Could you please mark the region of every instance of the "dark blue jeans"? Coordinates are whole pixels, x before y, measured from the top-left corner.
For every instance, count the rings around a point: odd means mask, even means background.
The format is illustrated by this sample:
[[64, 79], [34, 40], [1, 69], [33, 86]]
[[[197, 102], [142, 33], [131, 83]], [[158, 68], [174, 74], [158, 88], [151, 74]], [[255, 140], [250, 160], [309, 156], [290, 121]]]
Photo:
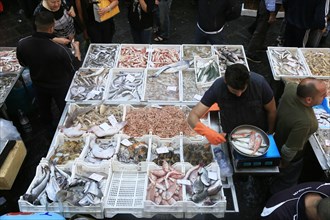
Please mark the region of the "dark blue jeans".
[[131, 27], [131, 32], [133, 39], [134, 43], [139, 44], [151, 44], [152, 42], [152, 27], [150, 27], [146, 29], [141, 30], [137, 30]]
[[158, 7], [159, 13], [160, 31], [160, 36], [164, 38], [169, 38], [170, 34], [170, 9], [172, 1], [173, 0], [160, 0]]

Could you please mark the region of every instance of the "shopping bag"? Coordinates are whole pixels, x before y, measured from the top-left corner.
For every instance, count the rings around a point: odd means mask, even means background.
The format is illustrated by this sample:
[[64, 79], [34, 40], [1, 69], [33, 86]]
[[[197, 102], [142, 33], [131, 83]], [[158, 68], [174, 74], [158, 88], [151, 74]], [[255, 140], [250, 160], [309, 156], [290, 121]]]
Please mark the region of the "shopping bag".
[[99, 0], [99, 2], [98, 4], [94, 4], [94, 16], [96, 21], [98, 22], [102, 22], [111, 18], [116, 15], [120, 12], [118, 5], [115, 7], [110, 11], [106, 13], [102, 16], [101, 17], [98, 13], [98, 9], [100, 8], [104, 8], [110, 5], [111, 2], [108, 0]]

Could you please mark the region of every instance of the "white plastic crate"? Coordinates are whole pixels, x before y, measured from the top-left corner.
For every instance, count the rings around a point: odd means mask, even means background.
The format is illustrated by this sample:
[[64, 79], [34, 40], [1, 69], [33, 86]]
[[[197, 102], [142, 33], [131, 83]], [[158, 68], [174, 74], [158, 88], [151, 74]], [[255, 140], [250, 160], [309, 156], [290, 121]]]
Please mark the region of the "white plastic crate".
[[[195, 44], [184, 44], [182, 45], [181, 54], [181, 59], [184, 60], [194, 60], [195, 55], [196, 56], [204, 58], [207, 58], [212, 56], [212, 47], [211, 45]], [[192, 63], [189, 68], [194, 68], [194, 66]]]
[[[305, 78], [311, 75], [309, 73], [306, 65], [302, 58], [302, 57], [298, 52], [298, 48], [292, 47], [268, 47], [267, 51], [267, 55], [269, 60], [273, 76], [275, 80], [279, 80], [282, 78]], [[297, 67], [288, 67], [289, 69], [288, 70], [282, 69], [282, 67], [284, 68], [284, 64], [281, 59], [277, 60], [276, 56], [283, 56], [281, 55], [276, 55], [279, 54], [283, 54], [286, 53], [286, 56], [290, 56], [294, 57], [295, 62], [289, 64]], [[299, 72], [297, 71], [299, 66], [300, 69]]]
[[[46, 159], [53, 163], [59, 165], [57, 166], [62, 167], [68, 164], [73, 164], [75, 160], [75, 159], [79, 158], [83, 151], [86, 146], [88, 146], [89, 142], [89, 135], [84, 135], [80, 137], [74, 138], [69, 138], [64, 135], [60, 133], [59, 132], [56, 138], [55, 136], [55, 141], [54, 145], [50, 146], [49, 150], [47, 154]], [[64, 144], [66, 144], [66, 149], [63, 148]]]
[[76, 214], [88, 214], [93, 216], [98, 219], [104, 219], [103, 206], [104, 202], [109, 189], [110, 177], [110, 165], [108, 164], [93, 165], [81, 162], [77, 162], [73, 170], [73, 178], [81, 177], [88, 178], [92, 175], [98, 175], [103, 176], [103, 183], [100, 185], [103, 196], [100, 203], [95, 205], [85, 206], [74, 206], [70, 204], [63, 202], [60, 208], [60, 212], [64, 217], [69, 218]]
[[330, 48], [300, 48], [299, 47], [298, 52], [301, 56], [303, 61], [306, 65], [308, 71], [311, 76], [316, 78], [325, 79], [330, 79], [330, 61], [329, 63], [330, 57]]
[[178, 103], [182, 98], [182, 88], [181, 84], [182, 82], [181, 75], [181, 71], [170, 73], [162, 72], [158, 77], [152, 77], [158, 69], [147, 69], [146, 72], [144, 82], [145, 82], [143, 94], [142, 101], [160, 103], [173, 103], [171, 104]]
[[[108, 91], [106, 96], [107, 102], [112, 103], [126, 103], [124, 104], [133, 103], [139, 103], [142, 99], [144, 88], [145, 73], [144, 69], [140, 68], [131, 69], [129, 68], [115, 68], [110, 71], [110, 77], [108, 85]], [[114, 83], [120, 78], [119, 73], [126, 73], [125, 79], [120, 82], [124, 82], [119, 86]], [[137, 86], [131, 89], [129, 89], [133, 86], [129, 85], [133, 82], [138, 84], [141, 78], [141, 83]]]
[[70, 88], [69, 88], [66, 96], [65, 101], [70, 102], [82, 102], [97, 103], [101, 101], [101, 100], [105, 100], [107, 94], [109, 77], [109, 68], [98, 68], [100, 69], [92, 68], [81, 68], [76, 71], [74, 76], [71, 82]]
[[[216, 195], [210, 196], [210, 199], [215, 203], [211, 205], [207, 205], [203, 204], [203, 201], [196, 203], [191, 200], [191, 194], [189, 194], [186, 189], [185, 192], [186, 190], [185, 211], [185, 217], [188, 218], [193, 218], [195, 215], [200, 214], [212, 214], [218, 218], [220, 218], [224, 217], [224, 215], [226, 208], [226, 198], [224, 194], [223, 188], [221, 188], [221, 189]], [[220, 173], [220, 169], [217, 163], [213, 162], [204, 168], [208, 171], [216, 174], [217, 180], [220, 180], [221, 180]], [[185, 172], [188, 172], [193, 166], [189, 163], [185, 163]], [[212, 180], [215, 182], [216, 180]]]
[[[24, 195], [20, 196], [20, 197], [18, 201], [19, 209], [22, 212], [60, 212], [60, 205], [56, 202], [50, 202], [52, 203], [47, 202], [46, 204], [33, 204], [28, 201], [24, 199]], [[26, 192], [26, 194], [30, 194], [31, 190], [33, 189], [35, 184], [40, 181], [39, 179], [42, 175], [42, 169], [49, 166], [49, 162], [47, 159], [43, 158], [40, 162], [36, 169], [36, 173], [34, 178], [33, 179]], [[60, 169], [64, 171], [68, 174], [72, 172], [72, 164], [67, 164], [61, 168]], [[41, 192], [42, 195], [45, 192]]]
[[78, 114], [77, 119], [72, 126], [81, 125], [81, 130], [87, 132], [91, 127], [95, 125], [99, 125], [105, 122], [109, 124], [109, 116], [114, 115], [118, 123], [119, 122], [123, 121], [124, 113], [124, 106], [122, 105], [100, 104], [102, 103], [96, 104], [92, 104], [70, 103], [66, 111], [62, 113], [65, 117], [62, 126], [68, 123], [68, 118], [80, 111], [81, 114]]
[[82, 67], [85, 68], [112, 68], [117, 66], [117, 61], [119, 48], [119, 44], [90, 44], [83, 63]]
[[[213, 45], [213, 51], [214, 55], [218, 55], [219, 61], [219, 68], [222, 76], [223, 76], [227, 68], [227, 66], [238, 63], [244, 64], [247, 68], [249, 70], [250, 70], [248, 64], [244, 48], [242, 45]], [[234, 55], [231, 54], [236, 54]]]
[[104, 204], [104, 214], [106, 218], [111, 218], [117, 214], [125, 214], [129, 213], [139, 218], [144, 217], [143, 212], [144, 205], [143, 204], [143, 200], [145, 197], [146, 190], [145, 187], [145, 183], [147, 175], [147, 166], [142, 166], [122, 164], [113, 160], [110, 172], [111, 178], [109, 186], [109, 190]]
[[[152, 162], [156, 164], [161, 165], [162, 161], [165, 160], [171, 165], [178, 162], [182, 162], [183, 158], [181, 152], [182, 154], [181, 146], [182, 148], [182, 136], [177, 136], [170, 139], [162, 139], [158, 136], [152, 135], [151, 138], [151, 144], [149, 148], [148, 159], [148, 161]], [[170, 157], [171, 155], [173, 158], [173, 154], [177, 155], [178, 159], [177, 161], [171, 160]]]
[[[115, 135], [109, 138], [97, 138], [95, 135], [91, 134], [89, 139], [89, 143], [86, 145], [81, 154], [79, 158], [79, 160], [92, 165], [101, 164], [105, 163], [109, 164], [111, 159], [115, 157], [116, 152], [119, 142], [119, 135]], [[97, 147], [101, 148], [101, 149], [95, 148], [100, 151], [93, 152], [93, 148], [94, 148]], [[104, 149], [100, 146], [98, 145], [104, 145], [109, 147]], [[112, 155], [111, 157], [111, 153], [113, 153]]]
[[[151, 141], [150, 139], [150, 135], [145, 135], [141, 137], [131, 137], [127, 135], [123, 134], [122, 134], [118, 136], [118, 143], [116, 151], [115, 161], [117, 161], [124, 164], [142, 164], [147, 162], [150, 145]], [[145, 146], [147, 149], [143, 150]], [[146, 150], [147, 152], [144, 151]]]
[[149, 47], [151, 46], [147, 44], [121, 44], [120, 49], [118, 54], [118, 58], [117, 67], [120, 68], [146, 68], [148, 63], [150, 51]]
[[192, 70], [188, 69], [190, 70], [183, 70], [182, 73], [182, 99], [183, 103], [188, 104], [195, 104], [200, 101], [205, 92], [208, 88], [201, 88], [197, 87], [195, 76], [195, 72], [192, 68]]
[[[220, 78], [221, 74], [218, 63], [219, 63], [219, 60], [217, 55], [214, 55], [208, 58], [202, 58], [195, 56], [194, 58], [194, 62], [195, 74], [196, 84], [198, 88], [210, 87], [216, 79]], [[210, 62], [215, 62], [216, 69], [214, 71], [214, 77], [213, 77], [210, 79], [208, 79], [210, 71], [204, 71], [208, 73], [206, 73], [206, 78], [204, 82], [203, 78], [205, 78], [205, 75], [202, 79], [199, 72], [203, 70], [201, 69], [208, 68], [212, 68], [210, 67], [205, 67], [205, 65], [209, 65], [207, 66], [214, 65]]]
[[[211, 144], [206, 140], [208, 139], [200, 140], [192, 140], [188, 138], [184, 137], [183, 140], [182, 144], [182, 148], [183, 154], [182, 152], [183, 158], [183, 162], [186, 162], [191, 164], [195, 166], [196, 165], [202, 163], [206, 165], [211, 164], [209, 163], [215, 162], [214, 156]], [[203, 147], [209, 144], [209, 148], [207, 150]]]
[[149, 68], [159, 68], [165, 65], [168, 65], [180, 61], [181, 47], [181, 45], [161, 45], [157, 44], [155, 45], [151, 45], [150, 52], [151, 52], [150, 59], [148, 65]]
[[23, 69], [24, 68], [20, 65], [16, 55], [16, 47], [0, 47], [0, 73], [11, 73], [20, 74], [20, 73]]
[[[160, 204], [158, 205], [154, 202], [150, 200], [147, 200], [147, 191], [146, 193], [144, 201], [144, 211], [143, 213], [144, 217], [150, 218], [158, 214], [170, 214], [177, 218], [183, 218], [184, 214], [185, 188], [181, 186], [181, 190], [179, 192], [180, 196], [182, 196], [182, 200], [181, 201], [177, 201], [171, 205], [162, 205]], [[149, 186], [150, 181], [148, 177], [150, 172], [154, 170], [161, 169], [163, 168], [153, 163], [150, 163], [148, 166], [147, 177], [145, 181], [145, 189], [148, 189], [148, 184]], [[184, 164], [182, 163], [177, 163], [172, 166], [176, 171], [177, 171], [183, 174], [184, 174]]]

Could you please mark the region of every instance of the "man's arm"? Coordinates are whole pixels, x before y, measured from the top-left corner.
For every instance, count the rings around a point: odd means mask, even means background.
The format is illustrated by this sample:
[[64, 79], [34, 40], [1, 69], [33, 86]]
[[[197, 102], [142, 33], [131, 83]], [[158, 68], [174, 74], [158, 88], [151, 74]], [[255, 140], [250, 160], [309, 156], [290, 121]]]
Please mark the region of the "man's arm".
[[206, 106], [200, 102], [192, 109], [193, 110], [189, 113], [188, 118], [188, 123], [193, 129], [199, 121], [200, 122], [201, 122], [200, 119], [208, 111], [209, 107], [207, 106]]
[[267, 113], [268, 130], [269, 135], [270, 134], [273, 134], [275, 130], [276, 113], [276, 105], [274, 97], [273, 96], [272, 100], [265, 105], [264, 106], [265, 109]]

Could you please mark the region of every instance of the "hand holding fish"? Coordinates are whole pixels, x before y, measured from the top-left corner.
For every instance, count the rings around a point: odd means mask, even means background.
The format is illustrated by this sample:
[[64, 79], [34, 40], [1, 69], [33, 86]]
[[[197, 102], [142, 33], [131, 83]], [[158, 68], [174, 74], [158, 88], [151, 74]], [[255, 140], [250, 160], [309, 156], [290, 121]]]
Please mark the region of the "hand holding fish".
[[194, 129], [197, 133], [202, 135], [206, 137], [211, 144], [216, 145], [226, 142], [225, 135], [224, 133], [219, 133], [213, 130], [202, 123], [200, 122], [198, 122], [195, 127]]

